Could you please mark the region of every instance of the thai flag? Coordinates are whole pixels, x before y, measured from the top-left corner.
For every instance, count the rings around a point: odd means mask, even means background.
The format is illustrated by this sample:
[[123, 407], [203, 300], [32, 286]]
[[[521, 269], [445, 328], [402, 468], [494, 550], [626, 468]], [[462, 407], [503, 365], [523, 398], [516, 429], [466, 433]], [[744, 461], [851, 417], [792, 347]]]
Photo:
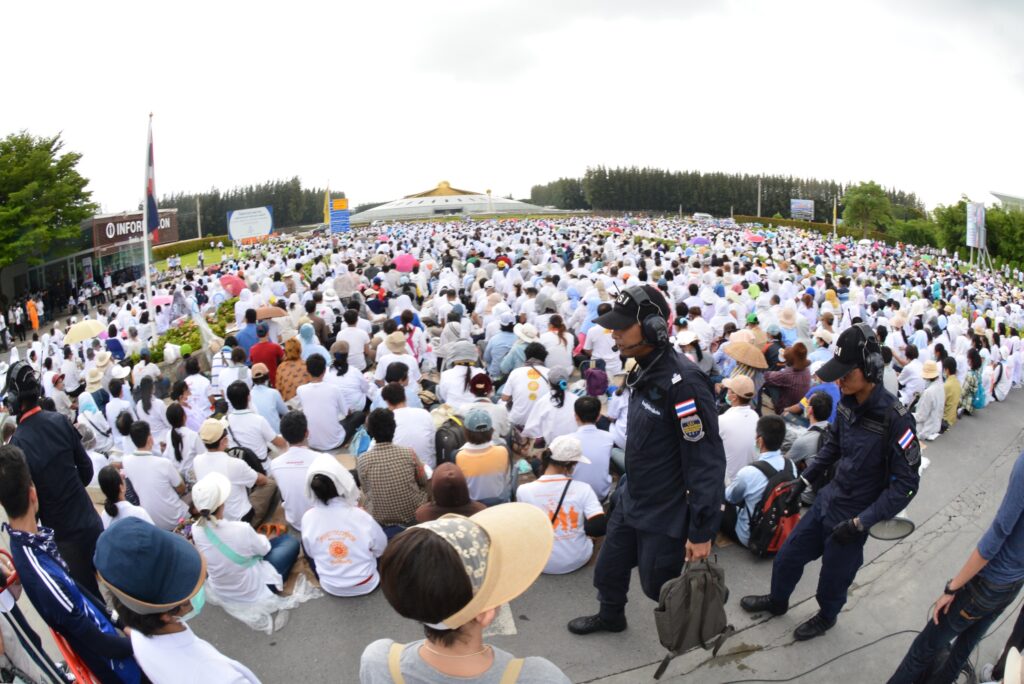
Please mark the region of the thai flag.
[[914, 439], [914, 435], [911, 428], [908, 428], [898, 441], [898, 445], [899, 445], [901, 449], [907, 449]]
[[678, 418], [683, 418], [693, 414], [697, 413], [697, 407], [695, 401], [694, 399], [679, 403], [675, 405], [675, 411]]
[[155, 176], [153, 142], [152, 129], [152, 119], [150, 118], [148, 137], [147, 159], [146, 172], [146, 199], [145, 197], [147, 216], [147, 231], [153, 234], [153, 240], [158, 241], [158, 231], [160, 224], [160, 219], [156, 200], [155, 187]]

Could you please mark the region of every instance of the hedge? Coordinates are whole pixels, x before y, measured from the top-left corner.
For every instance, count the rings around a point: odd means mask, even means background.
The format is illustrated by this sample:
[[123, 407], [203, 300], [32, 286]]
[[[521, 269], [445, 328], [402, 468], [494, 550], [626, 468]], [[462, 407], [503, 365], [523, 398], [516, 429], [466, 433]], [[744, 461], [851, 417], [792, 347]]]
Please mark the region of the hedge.
[[[746, 223], [759, 223], [763, 225], [772, 225], [783, 226], [806, 230], [812, 230], [827, 236], [832, 234], [833, 230], [832, 224], [789, 219], [782, 219], [767, 217], [761, 217], [741, 215], [736, 215], [732, 218], [739, 224]], [[839, 225], [836, 230], [838, 237], [846, 237], [861, 238], [865, 237], [863, 230]], [[893, 236], [877, 231], [867, 231], [866, 237], [875, 241], [884, 242], [893, 242]]]
[[156, 261], [163, 260], [170, 256], [174, 256], [187, 254], [198, 251], [200, 248], [209, 247], [209, 242], [214, 242], [223, 241], [230, 244], [230, 240], [227, 235], [211, 235], [198, 238], [170, 243], [163, 245], [157, 245], [152, 248], [152, 258]]

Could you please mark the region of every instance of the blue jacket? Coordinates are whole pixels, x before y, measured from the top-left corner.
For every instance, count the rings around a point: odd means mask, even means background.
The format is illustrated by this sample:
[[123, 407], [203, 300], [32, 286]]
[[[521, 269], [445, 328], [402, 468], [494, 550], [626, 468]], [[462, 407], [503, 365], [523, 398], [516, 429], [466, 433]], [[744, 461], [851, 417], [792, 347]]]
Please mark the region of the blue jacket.
[[632, 387], [628, 408], [628, 426], [626, 446], [626, 474], [618, 489], [625, 522], [635, 528], [700, 543], [712, 540], [718, 530], [724, 493], [725, 455], [719, 432], [716, 405], [710, 380], [693, 362], [672, 348], [664, 348], [638, 360], [638, 366], [626, 380]]
[[[833, 462], [837, 464], [835, 477], [820, 493], [814, 504], [821, 506], [826, 523], [831, 525], [858, 516], [865, 530], [879, 521], [892, 518], [907, 506], [916, 494], [919, 484], [920, 447], [916, 433], [916, 424], [912, 414], [879, 383], [863, 404], [858, 405], [853, 396], [843, 396], [839, 403], [836, 417], [830, 428], [830, 437], [804, 471], [803, 477], [813, 484]], [[891, 421], [888, 430], [883, 429], [887, 414]]]
[[18, 533], [10, 535], [10, 550], [25, 593], [45, 623], [65, 638], [70, 646], [83, 660], [96, 677], [105, 684], [134, 683], [141, 682], [141, 671], [134, 659], [130, 638], [119, 634], [106, 614], [82, 591], [56, 558], [39, 545], [25, 543]]

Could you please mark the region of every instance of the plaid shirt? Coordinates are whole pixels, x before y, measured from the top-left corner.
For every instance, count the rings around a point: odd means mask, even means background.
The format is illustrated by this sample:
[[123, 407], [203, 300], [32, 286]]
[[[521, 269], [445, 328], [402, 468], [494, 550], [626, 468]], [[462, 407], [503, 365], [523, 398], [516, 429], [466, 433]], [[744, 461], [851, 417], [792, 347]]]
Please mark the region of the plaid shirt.
[[361, 486], [366, 499], [368, 512], [382, 526], [415, 524], [415, 510], [428, 500], [426, 486], [427, 481], [423, 467], [412, 449], [389, 443], [377, 443], [359, 458], [357, 468]]
[[774, 402], [776, 413], [780, 413], [785, 409], [799, 402], [810, 388], [810, 372], [806, 369], [795, 371], [790, 366], [781, 371], [769, 371], [764, 373], [764, 386], [769, 387], [777, 387], [781, 389], [778, 400]]

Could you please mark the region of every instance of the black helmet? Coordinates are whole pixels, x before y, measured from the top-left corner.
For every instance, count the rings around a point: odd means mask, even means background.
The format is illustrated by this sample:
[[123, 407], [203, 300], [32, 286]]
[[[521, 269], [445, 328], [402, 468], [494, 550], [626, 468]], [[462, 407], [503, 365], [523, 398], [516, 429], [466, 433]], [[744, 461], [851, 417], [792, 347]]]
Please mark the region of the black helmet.
[[39, 377], [31, 364], [26, 361], [19, 360], [10, 367], [7, 374], [4, 392], [4, 398], [11, 412], [15, 414], [21, 414], [21, 402], [38, 400], [41, 393]]

